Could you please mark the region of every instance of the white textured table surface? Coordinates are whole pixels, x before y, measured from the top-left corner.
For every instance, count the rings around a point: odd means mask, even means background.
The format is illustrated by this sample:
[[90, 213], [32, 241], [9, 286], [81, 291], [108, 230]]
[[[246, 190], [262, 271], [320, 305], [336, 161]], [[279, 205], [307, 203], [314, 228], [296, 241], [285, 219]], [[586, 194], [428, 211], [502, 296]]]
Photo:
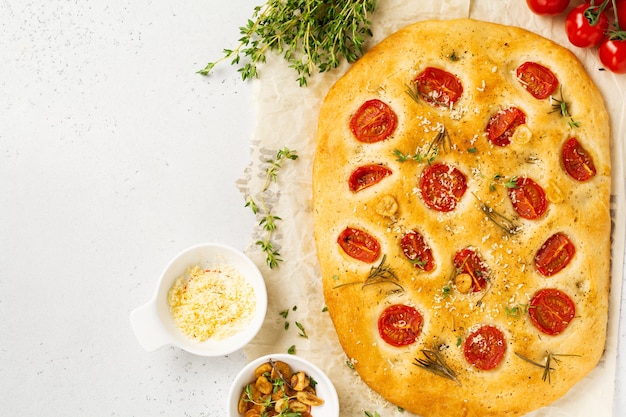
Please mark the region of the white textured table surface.
[[[0, 408], [6, 416], [225, 416], [224, 399], [231, 380], [245, 361], [241, 352], [223, 358], [202, 358], [171, 347], [147, 354], [138, 344], [128, 322], [129, 311], [151, 298], [157, 278], [169, 259], [184, 248], [203, 241], [217, 241], [245, 249], [255, 222], [235, 184], [246, 166], [254, 119], [251, 88], [226, 64], [210, 79], [194, 74], [224, 48], [234, 46], [239, 30], [259, 1], [190, 1], [115, 0], [102, 4], [63, 0], [34, 1], [0, 0], [0, 273]], [[619, 370], [614, 416], [626, 416], [625, 371]], [[626, 327], [621, 323], [619, 367], [624, 362]]]

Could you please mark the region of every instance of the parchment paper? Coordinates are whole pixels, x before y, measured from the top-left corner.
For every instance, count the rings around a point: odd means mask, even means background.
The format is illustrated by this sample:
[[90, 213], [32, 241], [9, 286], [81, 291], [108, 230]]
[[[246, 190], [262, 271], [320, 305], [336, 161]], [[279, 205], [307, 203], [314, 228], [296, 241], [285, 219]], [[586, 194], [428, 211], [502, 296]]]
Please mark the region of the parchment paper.
[[[329, 88], [348, 68], [347, 63], [332, 72], [315, 75], [310, 79], [308, 88], [301, 88], [296, 81], [296, 74], [280, 57], [270, 57], [265, 65], [259, 68], [261, 77], [253, 83], [256, 123], [252, 140], [250, 164], [237, 184], [246, 199], [250, 196], [257, 199], [265, 181], [266, 161], [275, 157], [277, 151], [285, 147], [297, 151], [299, 159], [283, 163], [277, 180], [262, 197], [274, 215], [281, 217], [273, 239], [283, 260], [278, 268], [270, 269], [265, 265], [265, 255], [254, 242], [264, 237], [263, 231], [254, 230], [247, 253], [261, 269], [267, 283], [269, 304], [265, 322], [260, 334], [243, 350], [248, 360], [267, 354], [287, 351], [291, 346], [295, 346], [295, 353], [311, 360], [327, 373], [337, 388], [341, 406], [341, 417], [363, 416], [365, 411], [379, 413], [382, 417], [398, 416], [411, 417], [409, 412], [401, 412], [370, 390], [346, 364], [347, 359], [340, 346], [329, 316], [325, 311], [320, 274], [313, 238], [313, 219], [311, 203], [311, 174], [314, 152], [318, 110]], [[534, 417], [612, 416], [621, 288], [624, 260], [625, 214], [624, 191], [624, 142], [618, 133], [624, 131], [625, 124], [624, 97], [626, 89], [626, 76], [616, 76], [607, 71], [602, 71], [596, 53], [569, 46], [563, 27], [563, 18], [546, 18], [533, 15], [523, 1], [508, 0], [442, 1], [380, 0], [371, 20], [374, 35], [367, 45], [371, 46], [407, 24], [422, 20], [466, 17], [523, 27], [568, 47], [579, 57], [602, 92], [611, 116], [613, 179], [612, 195], [613, 241], [612, 284], [608, 338], [605, 354], [600, 363], [589, 376], [572, 388], [566, 396], [549, 406], [528, 415]]]

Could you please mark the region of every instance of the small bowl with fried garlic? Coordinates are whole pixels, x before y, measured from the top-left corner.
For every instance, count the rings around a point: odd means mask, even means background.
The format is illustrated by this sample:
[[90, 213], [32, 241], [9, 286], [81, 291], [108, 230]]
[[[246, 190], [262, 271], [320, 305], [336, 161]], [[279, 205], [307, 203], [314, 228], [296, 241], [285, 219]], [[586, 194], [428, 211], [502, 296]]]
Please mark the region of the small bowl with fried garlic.
[[339, 403], [337, 393], [333, 384], [326, 374], [319, 368], [308, 360], [296, 355], [279, 353], [264, 356], [252, 361], [243, 368], [235, 378], [228, 395], [228, 417], [249, 417], [269, 415], [293, 415], [298, 412], [303, 417], [339, 417]]

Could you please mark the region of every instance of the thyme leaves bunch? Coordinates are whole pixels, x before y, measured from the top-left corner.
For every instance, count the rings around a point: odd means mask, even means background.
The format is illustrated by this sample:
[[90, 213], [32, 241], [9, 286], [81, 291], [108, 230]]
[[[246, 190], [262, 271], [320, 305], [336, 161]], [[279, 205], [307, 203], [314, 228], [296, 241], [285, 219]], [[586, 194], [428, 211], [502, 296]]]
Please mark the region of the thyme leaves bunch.
[[281, 220], [281, 217], [274, 215], [271, 210], [271, 206], [265, 201], [265, 196], [271, 184], [277, 181], [279, 171], [284, 163], [289, 160], [296, 160], [298, 157], [297, 152], [284, 147], [278, 151], [275, 158], [266, 161], [267, 165], [265, 169], [265, 181], [261, 191], [255, 199], [250, 194], [246, 200], [245, 207], [249, 207], [259, 220], [259, 226], [265, 233], [264, 237], [254, 242], [266, 255], [266, 264], [271, 269], [278, 267], [279, 262], [282, 262], [281, 256], [272, 238], [277, 228], [277, 222]]
[[289, 66], [297, 72], [299, 85], [305, 86], [309, 77], [317, 70], [323, 72], [336, 68], [344, 58], [349, 63], [354, 62], [362, 55], [365, 41], [373, 35], [370, 29], [370, 16], [376, 8], [377, 0], [352, 0], [338, 1], [316, 0], [268, 0], [264, 5], [255, 7], [252, 17], [247, 21], [246, 25], [239, 28], [240, 34], [239, 43], [235, 49], [224, 49], [222, 57], [208, 64], [197, 73], [208, 75], [219, 62], [231, 59], [231, 65], [237, 65], [244, 80], [258, 76], [257, 65], [266, 62], [266, 54], [270, 51], [282, 56]]
[[411, 160], [416, 161], [419, 163], [427, 162], [428, 164], [432, 164], [440, 153], [440, 152], [447, 153], [451, 152], [452, 146], [450, 136], [445, 126], [441, 126], [437, 131], [436, 135], [434, 136], [424, 154], [417, 153], [413, 155], [405, 153], [398, 149], [393, 149], [393, 154], [398, 162], [405, 162]]

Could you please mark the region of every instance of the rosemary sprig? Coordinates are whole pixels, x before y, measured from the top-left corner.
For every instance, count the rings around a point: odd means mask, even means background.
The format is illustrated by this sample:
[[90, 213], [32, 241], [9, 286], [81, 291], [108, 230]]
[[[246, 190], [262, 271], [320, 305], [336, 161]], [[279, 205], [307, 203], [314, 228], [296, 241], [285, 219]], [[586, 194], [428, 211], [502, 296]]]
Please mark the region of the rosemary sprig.
[[498, 212], [488, 205], [481, 200], [474, 194], [475, 198], [479, 201], [480, 205], [479, 206], [481, 210], [486, 216], [490, 220], [498, 227], [510, 235], [514, 235], [521, 230], [521, 226], [518, 225], [512, 220], [502, 214]]
[[252, 17], [247, 21], [246, 25], [239, 28], [240, 33], [239, 44], [235, 49], [224, 49], [222, 57], [208, 64], [197, 73], [208, 75], [219, 62], [230, 59], [232, 65], [239, 65], [239, 71], [244, 80], [258, 76], [257, 65], [266, 62], [266, 54], [270, 51], [282, 56], [297, 73], [299, 86], [305, 86], [316, 68], [320, 73], [337, 67], [343, 58], [350, 63], [356, 61], [362, 53], [365, 40], [372, 35], [370, 28], [370, 15], [376, 8], [377, 0], [352, 0], [338, 1], [316, 0], [268, 0], [265, 5], [255, 7]]
[[419, 367], [434, 374], [453, 381], [459, 386], [462, 386], [457, 377], [457, 373], [452, 370], [446, 363], [440, 353], [441, 345], [437, 346], [433, 346], [433, 349], [422, 349], [421, 352], [424, 358], [414, 358], [414, 365]]
[[556, 370], [552, 365], [560, 363], [559, 357], [578, 357], [581, 355], [571, 354], [559, 354], [553, 353], [546, 351], [545, 361], [543, 364], [535, 361], [523, 355], [518, 352], [514, 352], [518, 357], [531, 364], [538, 367], [543, 369], [542, 381], [546, 381], [551, 382], [551, 372]]
[[278, 251], [272, 239], [273, 234], [277, 228], [277, 221], [282, 220], [279, 216], [271, 214], [271, 208], [266, 202], [264, 196], [271, 184], [277, 180], [279, 170], [284, 162], [288, 160], [295, 160], [299, 157], [296, 152], [285, 147], [277, 152], [276, 158], [266, 161], [268, 165], [265, 169], [265, 182], [256, 200], [250, 195], [246, 200], [245, 207], [250, 207], [252, 211], [259, 219], [259, 225], [265, 233], [264, 238], [258, 240], [254, 243], [266, 254], [266, 263], [270, 269], [277, 267], [282, 260]]
[[569, 112], [569, 103], [564, 100], [563, 96], [562, 87], [561, 85], [559, 91], [560, 95], [560, 99], [551, 96], [550, 98], [553, 110], [549, 113], [559, 112], [561, 116], [565, 118], [569, 118], [568, 121], [568, 125], [573, 128], [576, 128], [580, 126], [580, 122], [573, 119]]
[[415, 83], [411, 84], [405, 84], [406, 88], [405, 91], [409, 96], [412, 100], [413, 99], [416, 103], [421, 104], [421, 99], [420, 94]]
[[392, 268], [386, 263], [386, 253], [381, 257], [381, 262], [376, 266], [372, 266], [368, 275], [364, 282], [351, 282], [338, 285], [332, 288], [339, 288], [350, 285], [361, 284], [363, 288], [374, 285], [388, 283], [398, 287], [398, 291], [404, 291], [404, 287], [399, 282], [399, 280]]

